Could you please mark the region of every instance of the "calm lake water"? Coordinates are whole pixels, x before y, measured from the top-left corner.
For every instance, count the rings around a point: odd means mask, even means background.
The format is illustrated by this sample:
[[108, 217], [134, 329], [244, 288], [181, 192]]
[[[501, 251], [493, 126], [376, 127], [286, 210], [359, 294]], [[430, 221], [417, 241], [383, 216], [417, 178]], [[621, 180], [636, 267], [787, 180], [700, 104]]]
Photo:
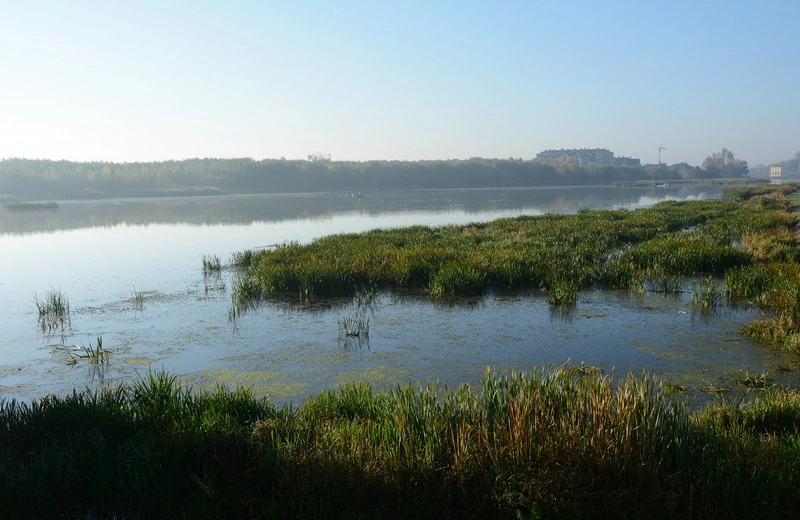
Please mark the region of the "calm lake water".
[[[778, 381], [792, 383], [798, 371], [778, 372], [774, 368], [794, 361], [742, 337], [736, 331], [761, 314], [747, 305], [726, 306], [713, 316], [701, 316], [691, 305], [691, 279], [682, 295], [668, 296], [610, 291], [583, 291], [573, 312], [553, 311], [541, 293], [496, 293], [476, 301], [445, 304], [384, 293], [371, 309], [369, 344], [346, 343], [338, 335], [338, 319], [353, 313], [352, 301], [326, 302], [307, 309], [290, 302], [271, 302], [243, 316], [235, 326], [228, 319], [232, 272], [226, 270], [219, 280], [202, 278], [201, 255], [214, 254], [225, 260], [234, 252], [294, 240], [304, 243], [327, 234], [418, 224], [434, 226], [492, 220], [501, 217], [606, 208], [649, 206], [663, 200], [718, 198], [720, 187], [694, 187], [665, 189], [593, 187], [369, 192], [360, 197], [349, 193], [243, 196], [175, 199], [139, 199], [92, 202], [60, 201], [58, 211], [0, 213], [0, 398], [29, 399], [79, 388], [115, 385], [152, 369], [166, 369], [194, 388], [245, 385], [279, 403], [294, 402], [345, 382], [368, 381], [385, 388], [398, 382], [437, 381], [451, 386], [480, 379], [489, 365], [526, 370], [538, 365], [584, 362], [619, 375], [649, 371], [687, 387], [691, 398], [703, 398], [697, 387], [730, 385], [729, 373], [772, 371]], [[63, 334], [47, 335], [38, 330], [33, 298], [57, 288], [70, 298], [72, 327]], [[94, 345], [99, 335], [112, 356], [107, 366], [100, 367], [69, 355], [79, 346]], [[144, 293], [144, 306], [136, 307], [133, 292]]]

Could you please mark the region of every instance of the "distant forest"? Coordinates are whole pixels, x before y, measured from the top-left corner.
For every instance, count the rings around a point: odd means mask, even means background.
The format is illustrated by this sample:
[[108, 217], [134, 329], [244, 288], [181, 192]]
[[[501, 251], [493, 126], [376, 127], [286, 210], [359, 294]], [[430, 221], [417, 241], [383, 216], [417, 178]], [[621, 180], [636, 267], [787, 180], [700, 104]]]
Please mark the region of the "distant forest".
[[[310, 156], [308, 160], [267, 159], [258, 161], [251, 159], [190, 159], [178, 161], [123, 163], [37, 160], [12, 158], [0, 161], [0, 198], [7, 200], [26, 200], [203, 195], [234, 193], [265, 193], [386, 190], [395, 189], [514, 187], [541, 185], [560, 185], [622, 182], [652, 179], [654, 172], [646, 167], [599, 166], [581, 166], [574, 160], [544, 162], [538, 160], [473, 158], [468, 160], [404, 161], [333, 161], [321, 156]], [[701, 176], [699, 167], [678, 170], [658, 167], [658, 179]]]

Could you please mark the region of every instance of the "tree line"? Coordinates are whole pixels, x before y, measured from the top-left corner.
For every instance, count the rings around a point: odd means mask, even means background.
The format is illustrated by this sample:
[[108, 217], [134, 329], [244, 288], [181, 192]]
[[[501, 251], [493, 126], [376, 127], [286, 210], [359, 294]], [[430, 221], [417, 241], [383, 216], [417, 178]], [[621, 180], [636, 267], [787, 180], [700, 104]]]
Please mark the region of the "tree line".
[[[504, 187], [620, 182], [648, 180], [652, 173], [646, 168], [633, 166], [581, 165], [576, 161], [471, 158], [467, 160], [391, 161], [332, 161], [328, 156], [314, 155], [305, 160], [269, 159], [190, 159], [175, 161], [121, 163], [105, 162], [76, 162], [11, 158], [0, 161], [0, 197], [21, 199], [131, 197], [175, 195], [203, 195], [229, 193], [263, 193], [413, 189]], [[684, 172], [676, 172], [669, 177], [686, 176]]]

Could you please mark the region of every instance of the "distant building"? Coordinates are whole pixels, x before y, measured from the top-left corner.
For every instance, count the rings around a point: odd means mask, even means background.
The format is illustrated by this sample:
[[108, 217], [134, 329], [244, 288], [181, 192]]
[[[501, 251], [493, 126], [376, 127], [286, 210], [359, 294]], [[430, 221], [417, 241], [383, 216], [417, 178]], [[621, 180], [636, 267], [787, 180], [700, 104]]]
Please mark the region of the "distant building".
[[779, 185], [783, 182], [797, 182], [800, 178], [797, 171], [782, 171], [785, 169], [781, 166], [770, 166], [770, 174], [771, 184], [775, 185]]
[[557, 159], [563, 161], [574, 157], [581, 166], [596, 165], [631, 166], [640, 166], [640, 160], [628, 157], [614, 157], [614, 153], [605, 148], [601, 149], [597, 148], [595, 149], [574, 149], [546, 150], [537, 154], [536, 158], [542, 160], [552, 160]]

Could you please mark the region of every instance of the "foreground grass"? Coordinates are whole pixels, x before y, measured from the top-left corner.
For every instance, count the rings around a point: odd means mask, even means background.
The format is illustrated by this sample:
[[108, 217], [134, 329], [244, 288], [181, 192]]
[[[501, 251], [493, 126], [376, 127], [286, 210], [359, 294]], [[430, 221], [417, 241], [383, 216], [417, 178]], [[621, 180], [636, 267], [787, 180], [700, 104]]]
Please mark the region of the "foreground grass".
[[457, 389], [399, 387], [384, 393], [365, 385], [349, 386], [311, 398], [295, 409], [277, 407], [242, 390], [195, 393], [179, 387], [173, 377], [157, 372], [134, 384], [98, 393], [78, 392], [66, 397], [48, 397], [32, 404], [6, 403], [0, 411], [0, 516], [6, 518], [69, 517], [180, 518], [594, 518], [606, 515], [611, 518], [796, 518], [800, 513], [800, 395], [793, 391], [756, 391], [744, 403], [719, 402], [694, 413], [668, 395], [659, 381], [646, 376], [612, 379], [582, 365], [511, 374], [488, 373], [478, 387], [462, 386]]

